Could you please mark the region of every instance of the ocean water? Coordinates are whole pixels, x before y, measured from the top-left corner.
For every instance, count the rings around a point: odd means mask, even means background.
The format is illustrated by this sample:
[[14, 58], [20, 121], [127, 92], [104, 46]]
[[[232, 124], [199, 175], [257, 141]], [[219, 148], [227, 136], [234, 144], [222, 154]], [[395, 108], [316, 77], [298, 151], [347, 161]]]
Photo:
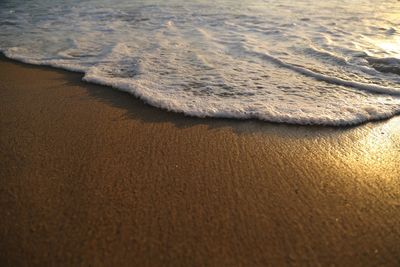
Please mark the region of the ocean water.
[[117, 89], [126, 91], [152, 105], [164, 109], [200, 117], [224, 117], [300, 124], [349, 125], [390, 117], [400, 113], [400, 3], [396, 0], [245, 0], [170, 0], [115, 0], [60, 1], [56, 0], [1, 0], [0, 5], [0, 49], [7, 57], [34, 64], [48, 65], [84, 73], [84, 81], [108, 85]]

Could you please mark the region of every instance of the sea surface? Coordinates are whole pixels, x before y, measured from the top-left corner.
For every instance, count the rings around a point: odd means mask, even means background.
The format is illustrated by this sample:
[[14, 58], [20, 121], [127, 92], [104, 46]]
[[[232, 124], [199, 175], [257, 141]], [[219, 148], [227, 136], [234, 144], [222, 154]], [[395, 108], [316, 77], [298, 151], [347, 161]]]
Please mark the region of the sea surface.
[[0, 0], [0, 49], [7, 57], [34, 64], [47, 65], [84, 73], [84, 81], [108, 85], [120, 90], [126, 91], [152, 105], [164, 109], [200, 117], [223, 117], [260, 120], [298, 124], [349, 125], [390, 117], [400, 113], [400, 2], [396, 0], [233, 0], [229, 1], [219, 0], [150, 0], [146, 1], [130, 0], [88, 0], [84, 1], [34, 0]]

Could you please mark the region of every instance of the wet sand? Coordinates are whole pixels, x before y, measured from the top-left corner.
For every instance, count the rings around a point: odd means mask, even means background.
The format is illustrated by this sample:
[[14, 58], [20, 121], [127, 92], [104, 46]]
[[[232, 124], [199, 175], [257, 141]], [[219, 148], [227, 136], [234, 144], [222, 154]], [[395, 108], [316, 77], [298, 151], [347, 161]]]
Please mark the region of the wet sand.
[[0, 266], [210, 266], [345, 265], [378, 265], [395, 266], [400, 264], [400, 117], [349, 128], [309, 127], [251, 121], [197, 119], [156, 109], [126, 94], [110, 88], [81, 82], [81, 74], [22, 64], [1, 58], [0, 66]]

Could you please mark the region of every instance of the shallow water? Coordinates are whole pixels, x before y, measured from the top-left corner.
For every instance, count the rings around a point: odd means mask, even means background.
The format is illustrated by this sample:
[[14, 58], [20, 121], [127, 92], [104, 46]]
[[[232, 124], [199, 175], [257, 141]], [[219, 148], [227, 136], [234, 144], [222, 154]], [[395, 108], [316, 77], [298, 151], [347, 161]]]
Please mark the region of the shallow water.
[[49, 65], [85, 73], [84, 80], [112, 86], [131, 93], [154, 106], [199, 117], [255, 118], [270, 121], [303, 124], [347, 125], [391, 117], [400, 112], [400, 1], [357, 0], [337, 1], [294, 1], [290, 0], [268, 1], [253, 0], [213, 1], [204, 0], [194, 1], [112, 1], [108, 0], [98, 1], [4, 1], [0, 1], [0, 49], [6, 56], [29, 63]]

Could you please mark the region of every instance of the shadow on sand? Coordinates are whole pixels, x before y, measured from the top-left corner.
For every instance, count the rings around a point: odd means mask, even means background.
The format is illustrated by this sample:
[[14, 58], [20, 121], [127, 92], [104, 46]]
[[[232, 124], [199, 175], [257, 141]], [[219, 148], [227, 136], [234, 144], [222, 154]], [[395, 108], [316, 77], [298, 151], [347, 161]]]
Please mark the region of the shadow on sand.
[[127, 119], [139, 120], [145, 123], [172, 123], [175, 127], [183, 129], [201, 125], [205, 125], [208, 129], [229, 128], [234, 132], [238, 134], [260, 134], [264, 133], [271, 134], [278, 134], [282, 136], [301, 138], [301, 137], [318, 136], [320, 137], [326, 135], [339, 134], [355, 128], [356, 126], [341, 127], [323, 126], [316, 125], [308, 126], [261, 121], [253, 119], [248, 120], [217, 118], [200, 118], [187, 116], [181, 113], [177, 113], [154, 107], [147, 104], [143, 101], [128, 93], [106, 86], [94, 84], [82, 81], [83, 74], [64, 70], [46, 66], [41, 66], [29, 64], [6, 58], [3, 54], [0, 53], [0, 60], [11, 62], [14, 64], [18, 64], [26, 68], [30, 68], [56, 72], [62, 75], [66, 85], [81, 87], [92, 97], [98, 101], [102, 102], [125, 111], [125, 115]]

